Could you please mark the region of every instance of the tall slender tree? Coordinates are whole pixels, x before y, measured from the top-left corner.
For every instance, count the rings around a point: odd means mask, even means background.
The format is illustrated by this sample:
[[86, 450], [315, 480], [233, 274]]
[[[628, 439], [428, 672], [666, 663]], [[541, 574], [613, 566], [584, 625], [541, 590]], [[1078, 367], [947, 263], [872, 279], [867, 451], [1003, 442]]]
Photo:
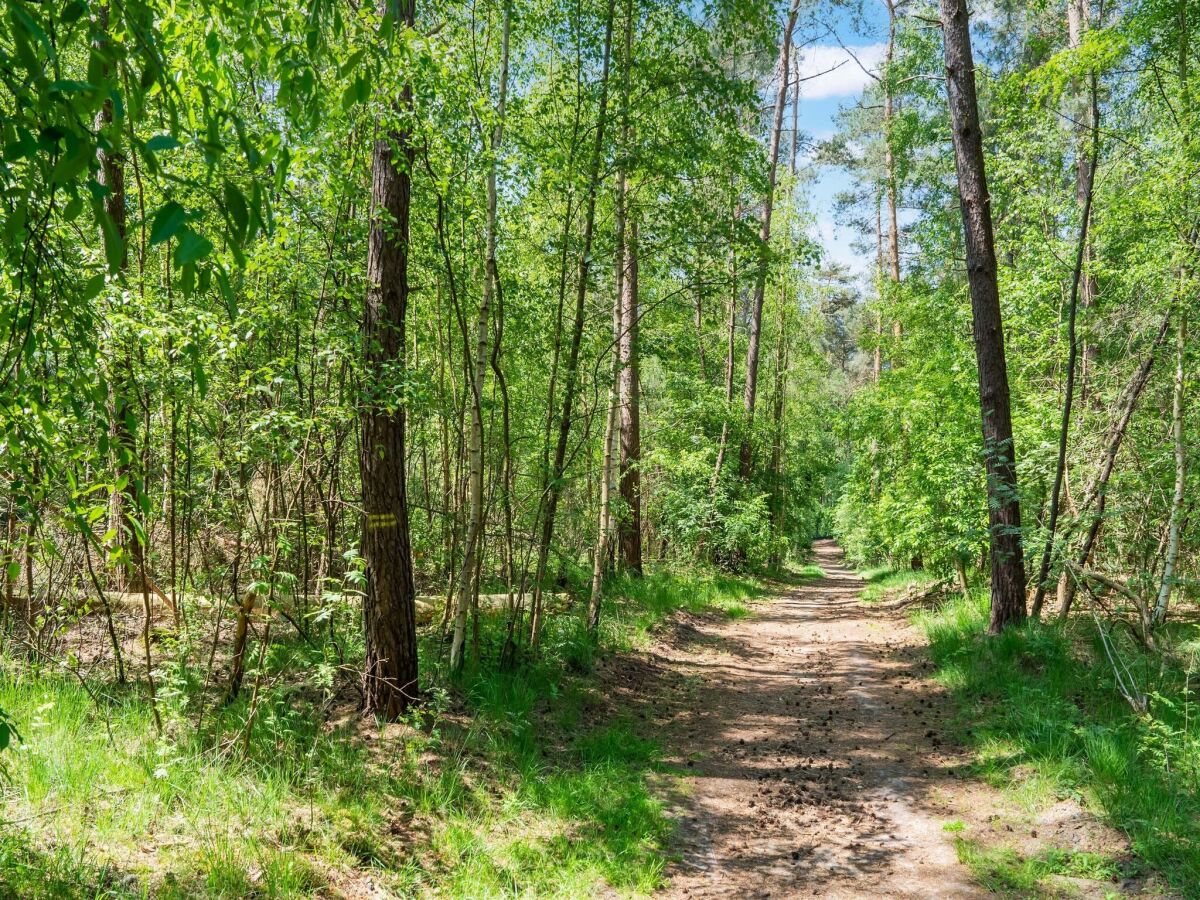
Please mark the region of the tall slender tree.
[[484, 525], [483, 392], [489, 357], [490, 320], [496, 281], [496, 250], [498, 159], [503, 139], [509, 60], [510, 26], [510, 5], [504, 0], [502, 14], [499, 82], [494, 121], [488, 141], [489, 153], [486, 187], [484, 282], [476, 325], [476, 342], [470, 393], [469, 478], [469, 510], [462, 562], [458, 582], [457, 606], [450, 658], [451, 668], [458, 669], [462, 663], [468, 610], [478, 593], [476, 577], [478, 554]]
[[991, 210], [987, 184], [968, 13], [965, 0], [941, 0], [946, 80], [965, 243], [967, 271], [972, 307], [973, 329], [977, 365], [987, 483], [991, 564], [991, 612], [989, 631], [995, 633], [1026, 618], [1026, 582], [1022, 549], [1020, 508], [1007, 371]]
[[752, 433], [757, 396], [759, 362], [762, 332], [762, 318], [769, 262], [772, 214], [776, 187], [781, 133], [791, 71], [789, 61], [800, 0], [793, 0], [787, 16], [781, 43], [778, 70], [779, 78], [769, 142], [767, 187], [764, 195], [754, 287], [750, 316], [743, 403], [745, 418], [745, 426], [739, 454], [739, 473], [742, 478], [748, 478], [752, 467], [753, 450]]
[[602, 161], [608, 114], [609, 79], [615, 6], [615, 0], [608, 0], [605, 20], [596, 126], [589, 163], [587, 193], [585, 202], [583, 230], [577, 262], [574, 314], [563, 384], [563, 393], [552, 465], [548, 472], [535, 576], [533, 605], [530, 626], [530, 643], [537, 646], [542, 620], [542, 601], [558, 505], [562, 495], [567, 453], [579, 380], [579, 361], [585, 323], [586, 303], [594, 237], [596, 200], [602, 177]]

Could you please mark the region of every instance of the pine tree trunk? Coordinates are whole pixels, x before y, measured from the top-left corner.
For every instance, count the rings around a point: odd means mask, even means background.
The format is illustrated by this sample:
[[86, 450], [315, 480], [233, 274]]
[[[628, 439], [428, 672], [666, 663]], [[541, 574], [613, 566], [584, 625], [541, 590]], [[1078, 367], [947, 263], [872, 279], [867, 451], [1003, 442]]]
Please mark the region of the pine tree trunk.
[[993, 235], [967, 10], [965, 0], [941, 0], [946, 78], [963, 222], [979, 383], [984, 448], [986, 463], [992, 576], [990, 633], [996, 633], [1026, 618], [1025, 575], [1022, 549], [1020, 510], [1008, 382]]
[[[389, 373], [406, 365], [405, 329], [409, 293], [408, 268], [412, 168], [415, 152], [407, 120], [412, 111], [412, 85], [405, 81], [391, 114], [405, 122], [375, 139], [372, 163], [372, 218], [368, 244], [367, 291], [363, 323], [364, 369], [367, 394], [362, 404], [360, 466], [364, 523], [362, 545], [366, 579], [363, 610], [366, 650], [363, 692], [365, 711], [390, 720], [402, 713], [417, 695], [417, 653], [415, 623], [415, 597], [408, 517], [405, 456], [406, 409], [403, 403], [395, 405], [378, 396]], [[415, 0], [384, 0], [383, 13], [391, 13], [398, 25], [413, 28], [415, 21]]]

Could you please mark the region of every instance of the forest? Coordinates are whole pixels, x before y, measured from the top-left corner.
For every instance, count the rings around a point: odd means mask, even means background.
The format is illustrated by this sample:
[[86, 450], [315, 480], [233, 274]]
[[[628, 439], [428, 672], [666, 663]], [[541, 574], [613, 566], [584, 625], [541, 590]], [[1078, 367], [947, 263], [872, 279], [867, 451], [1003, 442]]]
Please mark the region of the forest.
[[173, 0], [2, 0], [0, 81], [0, 895], [16, 897], [1200, 897], [1200, 736], [1190, 679], [1200, 671], [1199, 433], [1190, 320], [1200, 313], [1200, 0]]

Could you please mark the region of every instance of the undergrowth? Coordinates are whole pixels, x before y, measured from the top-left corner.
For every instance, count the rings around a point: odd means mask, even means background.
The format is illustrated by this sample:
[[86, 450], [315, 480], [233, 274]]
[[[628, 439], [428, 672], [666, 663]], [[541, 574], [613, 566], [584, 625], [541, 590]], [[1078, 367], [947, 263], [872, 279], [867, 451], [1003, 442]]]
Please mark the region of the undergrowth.
[[[1074, 795], [1129, 837], [1133, 853], [1187, 896], [1200, 896], [1200, 728], [1191, 683], [1196, 677], [1193, 660], [1186, 651], [1197, 640], [1194, 626], [1178, 626], [1162, 636], [1169, 653], [1147, 653], [1119, 627], [1107, 632], [1117, 655], [1148, 699], [1148, 712], [1139, 715], [1120, 695], [1095, 622], [1083, 616], [1064, 625], [1033, 623], [986, 638], [987, 598], [954, 598], [939, 610], [917, 614], [917, 621], [926, 630], [939, 678], [956, 697], [960, 710], [961, 739], [974, 751], [976, 773], [1031, 806]], [[991, 888], [1027, 897], [1031, 885], [1063, 868], [1063, 860], [1012, 859], [960, 843], [960, 854]]]
[[[639, 735], [629, 719], [606, 712], [591, 670], [599, 656], [644, 645], [655, 626], [678, 609], [741, 615], [763, 589], [741, 578], [654, 573], [640, 580], [616, 579], [608, 588], [600, 641], [587, 635], [575, 610], [549, 618], [539, 656], [512, 670], [477, 662], [452, 681], [440, 669], [443, 648], [432, 634], [422, 643], [424, 702], [404, 724], [381, 726], [361, 721], [335, 651], [323, 641], [278, 640], [265, 655], [259, 702], [247, 743], [251, 690], [226, 706], [204, 693], [201, 674], [161, 650], [157, 681], [166, 733], [159, 737], [144, 690], [93, 680], [87, 688], [64, 674], [6, 657], [0, 684], [0, 702], [24, 736], [6, 756], [5, 833], [0, 840], [0, 895], [19, 897], [298, 897], [329, 889], [352, 892], [368, 878], [401, 896], [588, 896], [611, 888], [625, 895], [647, 894], [660, 883], [670, 825], [648, 782], [661, 768], [659, 746]], [[483, 617], [471, 659], [496, 660], [505, 634], [499, 618]]]
[[865, 583], [860, 595], [861, 601], [870, 604], [878, 603], [892, 593], [898, 592], [912, 585], [926, 584], [935, 580], [933, 575], [924, 570], [896, 569], [884, 566], [865, 570], [858, 573]]

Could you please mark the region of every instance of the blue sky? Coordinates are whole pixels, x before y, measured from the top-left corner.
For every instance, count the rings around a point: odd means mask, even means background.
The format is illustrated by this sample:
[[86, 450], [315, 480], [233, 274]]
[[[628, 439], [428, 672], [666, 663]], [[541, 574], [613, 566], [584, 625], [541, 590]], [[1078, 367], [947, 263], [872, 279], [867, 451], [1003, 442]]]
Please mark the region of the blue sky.
[[[809, 140], [820, 141], [834, 134], [836, 114], [840, 108], [853, 105], [871, 79], [864, 69], [877, 70], [883, 56], [887, 22], [887, 12], [883, 0], [865, 0], [857, 23], [844, 10], [825, 4], [817, 19], [799, 32], [801, 77], [812, 79], [802, 82], [798, 125]], [[815, 167], [810, 170], [812, 179], [806, 188], [816, 223], [811, 233], [824, 246], [828, 260], [848, 265], [854, 271], [865, 271], [864, 261], [850, 247], [854, 237], [850, 230], [839, 226], [833, 207], [835, 195], [849, 185], [848, 175], [844, 170], [828, 167]]]

